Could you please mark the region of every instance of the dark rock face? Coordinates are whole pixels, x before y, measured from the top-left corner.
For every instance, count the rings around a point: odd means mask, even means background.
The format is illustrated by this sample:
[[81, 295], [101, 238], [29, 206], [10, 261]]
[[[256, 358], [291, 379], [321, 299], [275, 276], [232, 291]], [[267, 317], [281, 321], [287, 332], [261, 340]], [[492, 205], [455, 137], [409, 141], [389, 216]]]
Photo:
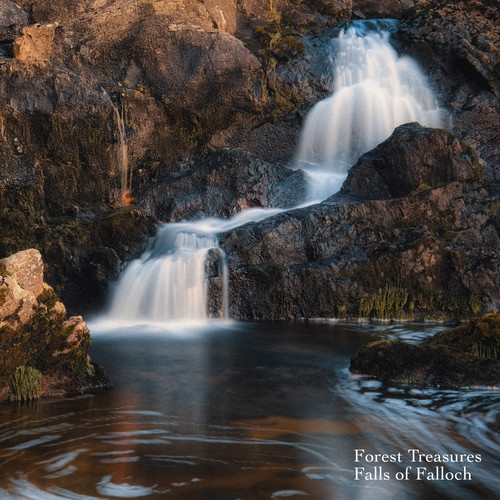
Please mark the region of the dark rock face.
[[407, 196], [420, 188], [421, 190], [439, 186], [455, 181], [474, 180], [478, 181], [484, 178], [484, 171], [474, 150], [461, 142], [450, 133], [443, 130], [432, 130], [415, 123], [399, 126], [390, 138], [365, 155], [352, 167], [342, 188], [341, 193], [365, 199], [386, 199]]
[[141, 206], [161, 220], [168, 222], [196, 219], [209, 216], [218, 217], [229, 217], [246, 208], [257, 207], [291, 207], [302, 202], [306, 194], [306, 182], [303, 172], [269, 164], [242, 150], [221, 150], [207, 156], [200, 164], [193, 162], [184, 166], [183, 170], [170, 173], [159, 181], [139, 192], [138, 196], [141, 201]]
[[419, 3], [418, 1], [408, 0], [352, 0], [352, 5], [353, 17], [358, 17], [362, 19], [369, 19], [373, 18], [377, 19], [384, 18], [398, 18], [407, 10]]
[[399, 341], [382, 341], [374, 342], [360, 348], [351, 361], [350, 371], [357, 374], [371, 375], [389, 382], [407, 383], [445, 387], [459, 387], [475, 385], [497, 386], [500, 382], [500, 362], [498, 357], [500, 350], [500, 315], [485, 315], [457, 328], [439, 333], [418, 346]]
[[[349, 197], [341, 193], [317, 205], [284, 213], [255, 224], [247, 224], [223, 235], [221, 243], [228, 255], [230, 264], [230, 310], [232, 316], [245, 318], [282, 319], [301, 317], [335, 317], [345, 310], [350, 317], [417, 318], [438, 314], [448, 317], [470, 316], [480, 311], [496, 311], [500, 306], [498, 294], [498, 215], [492, 198], [484, 188], [474, 156], [464, 157], [463, 152], [470, 151], [466, 145], [458, 143], [454, 148], [455, 154], [441, 155], [442, 141], [437, 141], [435, 156], [443, 162], [441, 167], [451, 180], [457, 171], [462, 180], [452, 180], [442, 185], [413, 193], [407, 191], [417, 184], [432, 184], [435, 180], [433, 172], [423, 167], [419, 153], [423, 137], [437, 134], [453, 143], [448, 133], [410, 125], [396, 130], [393, 137], [377, 148], [375, 154], [367, 153], [366, 158], [376, 157], [382, 173], [392, 163], [394, 137], [412, 130], [416, 133], [407, 137], [406, 148], [417, 155], [405, 157], [405, 178], [414, 180], [401, 192], [391, 193], [391, 181], [386, 182], [380, 173], [375, 181], [377, 199], [373, 201], [368, 185], [364, 193], [369, 200]], [[363, 179], [363, 159], [345, 191], [353, 192], [356, 177]]]
[[500, 21], [498, 5], [493, 1], [481, 2], [471, 0], [456, 2], [418, 2], [416, 7], [407, 11], [406, 18], [397, 35], [404, 51], [416, 58], [426, 69], [437, 92], [440, 103], [451, 112], [452, 131], [459, 137], [475, 148], [484, 162], [488, 178], [498, 186], [500, 179], [499, 161], [500, 149], [498, 138], [500, 134], [498, 115], [500, 111], [499, 91], [500, 87], [500, 50], [497, 42], [500, 36]]

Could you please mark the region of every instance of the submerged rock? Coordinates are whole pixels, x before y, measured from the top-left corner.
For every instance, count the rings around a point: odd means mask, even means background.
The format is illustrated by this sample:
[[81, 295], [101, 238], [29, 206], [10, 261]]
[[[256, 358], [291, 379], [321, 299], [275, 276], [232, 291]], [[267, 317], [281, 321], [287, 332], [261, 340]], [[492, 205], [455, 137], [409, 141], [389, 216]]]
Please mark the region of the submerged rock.
[[392, 383], [405, 383], [443, 387], [486, 386], [498, 386], [500, 382], [500, 314], [490, 314], [473, 320], [452, 330], [446, 330], [435, 335], [418, 346], [395, 340], [380, 341], [374, 342], [360, 348], [351, 360], [350, 371], [356, 374], [370, 375]]
[[66, 309], [55, 294], [53, 289], [43, 281], [43, 264], [40, 253], [36, 250], [30, 249], [0, 260], [0, 401], [7, 399], [33, 399], [46, 396], [58, 396], [93, 389], [108, 387], [109, 383], [102, 368], [92, 363], [88, 354], [91, 342], [89, 331], [81, 316], [66, 317]]

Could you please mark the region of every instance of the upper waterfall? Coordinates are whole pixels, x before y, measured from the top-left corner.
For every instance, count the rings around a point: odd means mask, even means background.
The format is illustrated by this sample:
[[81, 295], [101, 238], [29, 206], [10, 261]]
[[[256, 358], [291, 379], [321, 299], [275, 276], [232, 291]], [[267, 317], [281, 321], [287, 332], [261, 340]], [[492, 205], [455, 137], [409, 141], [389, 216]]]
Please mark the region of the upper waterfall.
[[309, 113], [305, 121], [296, 158], [296, 167], [301, 168], [312, 174], [312, 197], [321, 199], [335, 192], [340, 188], [348, 170], [362, 154], [368, 151], [390, 136], [394, 129], [401, 124], [416, 121], [423, 125], [436, 128], [442, 126], [442, 113], [424, 75], [414, 60], [407, 56], [400, 57], [390, 44], [387, 23], [377, 23], [373, 21], [355, 23], [332, 42], [335, 53], [334, 86], [332, 95], [316, 104]]

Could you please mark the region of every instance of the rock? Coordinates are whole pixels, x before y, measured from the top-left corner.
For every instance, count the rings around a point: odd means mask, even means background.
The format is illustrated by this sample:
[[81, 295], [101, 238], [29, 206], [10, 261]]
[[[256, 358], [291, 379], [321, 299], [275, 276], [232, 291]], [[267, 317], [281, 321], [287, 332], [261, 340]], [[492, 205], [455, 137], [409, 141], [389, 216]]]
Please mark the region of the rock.
[[[220, 244], [228, 256], [230, 267], [230, 316], [248, 319], [288, 319], [300, 317], [336, 317], [345, 309], [350, 318], [369, 317], [405, 319], [418, 319], [437, 314], [447, 317], [469, 317], [480, 312], [494, 312], [500, 308], [500, 298], [498, 294], [499, 257], [498, 216], [492, 196], [484, 189], [484, 177], [467, 145], [459, 143], [452, 147], [450, 154], [441, 156], [440, 170], [449, 181], [410, 192], [421, 180], [419, 172], [429, 172], [422, 165], [420, 156], [407, 156], [403, 178], [409, 182], [402, 191], [394, 191], [400, 184], [394, 185], [380, 175], [374, 182], [378, 199], [372, 201], [368, 183], [363, 184], [362, 169], [357, 184], [355, 172], [342, 192], [317, 205], [284, 213], [256, 223], [247, 224], [222, 235]], [[455, 140], [447, 134], [412, 125], [396, 130], [394, 136], [408, 132], [403, 150], [419, 150], [424, 139], [435, 134], [455, 145]], [[391, 138], [364, 158], [376, 158], [381, 172], [394, 162]], [[361, 188], [361, 197], [354, 194], [358, 183]]]
[[0, 264], [3, 264], [10, 275], [19, 285], [23, 289], [37, 296], [43, 291], [43, 264], [41, 255], [39, 251], [34, 249], [29, 249], [15, 254], [7, 258], [0, 260]]
[[399, 341], [382, 341], [374, 342], [360, 348], [351, 360], [350, 371], [356, 374], [370, 375], [392, 383], [405, 383], [443, 387], [496, 386], [500, 383], [500, 314], [483, 316], [455, 329], [438, 333], [418, 346]]
[[341, 193], [366, 199], [385, 199], [407, 196], [418, 190], [430, 189], [454, 181], [479, 180], [484, 178], [484, 171], [474, 150], [461, 142], [448, 131], [426, 128], [416, 123], [399, 126], [388, 139], [367, 154], [363, 155], [349, 171], [348, 176], [342, 187]]
[[285, 207], [297, 205], [304, 200], [306, 193], [306, 181], [302, 171], [274, 165], [263, 161], [245, 151], [225, 149], [212, 153], [205, 158], [201, 164], [187, 164], [180, 172], [173, 172], [156, 183], [138, 192], [138, 197], [143, 208], [161, 220], [171, 222], [196, 219], [204, 217], [229, 217], [247, 208], [260, 207]]
[[[67, 319], [65, 306], [61, 303], [51, 287], [43, 282], [43, 263], [40, 258], [40, 253], [35, 250], [28, 250], [0, 261], [1, 278], [0, 283], [0, 401], [20, 395], [9, 391], [12, 377], [19, 367], [26, 367], [39, 373], [41, 378], [40, 387], [30, 397], [36, 397], [68, 394], [82, 391], [89, 387], [97, 388], [109, 386], [109, 382], [101, 369], [97, 380], [88, 355], [91, 341], [89, 331], [81, 316], [75, 316]], [[19, 267], [22, 263], [24, 270]]]
[[352, 0], [352, 9], [354, 17], [365, 19], [396, 18], [400, 17], [404, 12], [406, 10], [414, 6], [417, 2], [410, 0]]
[[404, 52], [414, 57], [426, 69], [441, 104], [451, 112], [451, 121], [452, 131], [460, 138], [474, 147], [485, 164], [488, 178], [497, 185], [497, 190], [500, 183], [500, 171], [499, 167], [500, 147], [498, 140], [500, 129], [498, 118], [500, 110], [499, 92], [500, 88], [500, 49], [497, 42], [500, 36], [499, 8], [492, 2], [481, 2], [472, 0], [450, 3], [418, 2], [415, 8], [408, 10], [397, 36]]
[[42, 62], [47, 60], [51, 55], [54, 49], [54, 44], [55, 34], [58, 24], [51, 24], [28, 26], [21, 29], [21, 36], [14, 41], [13, 46], [13, 53], [16, 58], [20, 60], [24, 60], [32, 62]]
[[8, 0], [0, 0], [0, 40], [7, 40], [16, 36], [19, 29], [28, 24], [28, 14], [20, 8], [17, 4]]

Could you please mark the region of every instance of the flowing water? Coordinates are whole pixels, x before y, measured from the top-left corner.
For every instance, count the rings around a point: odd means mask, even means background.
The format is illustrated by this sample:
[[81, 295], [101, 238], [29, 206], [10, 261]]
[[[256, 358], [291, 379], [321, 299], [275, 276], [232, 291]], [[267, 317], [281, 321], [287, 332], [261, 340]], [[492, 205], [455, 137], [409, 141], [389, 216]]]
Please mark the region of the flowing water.
[[[0, 499], [54, 499], [171, 498], [221, 500], [295, 498], [325, 499], [479, 499], [500, 497], [499, 391], [484, 389], [450, 391], [403, 386], [393, 387], [348, 373], [349, 359], [359, 346], [379, 338], [399, 338], [415, 342], [437, 330], [421, 326], [384, 326], [289, 322], [251, 324], [208, 320], [206, 270], [210, 255], [216, 255], [224, 293], [227, 297], [227, 263], [217, 244], [217, 234], [252, 220], [260, 220], [283, 210], [249, 210], [228, 221], [209, 219], [190, 224], [170, 224], [162, 227], [141, 258], [131, 263], [117, 284], [107, 314], [90, 326], [94, 339], [91, 357], [105, 367], [115, 387], [106, 393], [0, 407]], [[414, 119], [428, 125], [438, 125], [438, 109], [414, 62], [397, 56], [388, 43], [388, 34], [358, 29], [344, 32], [336, 43], [338, 69], [334, 95], [316, 106], [307, 121], [298, 161], [303, 168], [322, 168], [327, 195], [335, 191], [358, 155], [387, 137], [397, 124]], [[419, 467], [436, 476], [440, 474], [450, 479], [419, 478]], [[435, 462], [439, 458], [461, 456], [462, 461]], [[309, 202], [326, 193], [312, 192]]]
[[[349, 359], [358, 346], [377, 338], [410, 338], [434, 333], [436, 329], [416, 325], [375, 327], [367, 324], [286, 323], [218, 324], [202, 329], [169, 331], [135, 328], [101, 332], [91, 325], [94, 341], [91, 357], [105, 366], [116, 387], [107, 393], [0, 407], [0, 499], [166, 498], [230, 500], [242, 499], [253, 500], [280, 498], [325, 500], [338, 499], [494, 499], [500, 494], [500, 450], [499, 427], [500, 393], [490, 390], [448, 391], [407, 386], [388, 387], [374, 380], [356, 377], [348, 373]], [[411, 463], [407, 449], [419, 449], [422, 453], [443, 454], [468, 453], [481, 456], [481, 462], [465, 463], [472, 480], [429, 481], [415, 478], [417, 465], [434, 470], [434, 463]], [[362, 466], [370, 473], [375, 463], [355, 463], [356, 449], [369, 453], [402, 454], [400, 463], [379, 463], [391, 479], [355, 479], [355, 466]], [[395, 480], [397, 472], [404, 473], [408, 465], [413, 467], [407, 480]], [[444, 464], [447, 472], [461, 470], [463, 464]]]
[[[319, 201], [339, 190], [349, 168], [360, 155], [388, 137], [397, 125], [411, 121], [419, 121], [424, 125], [439, 126], [441, 112], [418, 66], [409, 57], [399, 57], [389, 43], [390, 21], [355, 23], [334, 41], [335, 55], [334, 91], [331, 97], [316, 104], [307, 117], [301, 139], [296, 164], [309, 173], [310, 188], [308, 198], [303, 206]], [[251, 221], [257, 221], [283, 211], [283, 209], [253, 209], [237, 215], [230, 220], [208, 219], [188, 224], [166, 224], [160, 231], [142, 257], [129, 265], [115, 288], [107, 318], [110, 324], [164, 323], [170, 321], [198, 322], [208, 319], [207, 302], [206, 263], [210, 250], [218, 247], [217, 234]], [[224, 301], [222, 317], [228, 309], [227, 265], [223, 257], [219, 266], [224, 277]], [[115, 107], [120, 133], [120, 144], [125, 144], [123, 117]]]
[[389, 42], [390, 33], [386, 30], [394, 23], [372, 21], [355, 23], [333, 41], [334, 59], [334, 91], [330, 97], [317, 103], [308, 114], [302, 132], [295, 166], [312, 174], [311, 196], [322, 199], [339, 190], [350, 168], [362, 154], [370, 150], [389, 137], [397, 126], [410, 122], [417, 122], [428, 127], [442, 127], [442, 112], [422, 72], [414, 60], [409, 57], [400, 57]]

